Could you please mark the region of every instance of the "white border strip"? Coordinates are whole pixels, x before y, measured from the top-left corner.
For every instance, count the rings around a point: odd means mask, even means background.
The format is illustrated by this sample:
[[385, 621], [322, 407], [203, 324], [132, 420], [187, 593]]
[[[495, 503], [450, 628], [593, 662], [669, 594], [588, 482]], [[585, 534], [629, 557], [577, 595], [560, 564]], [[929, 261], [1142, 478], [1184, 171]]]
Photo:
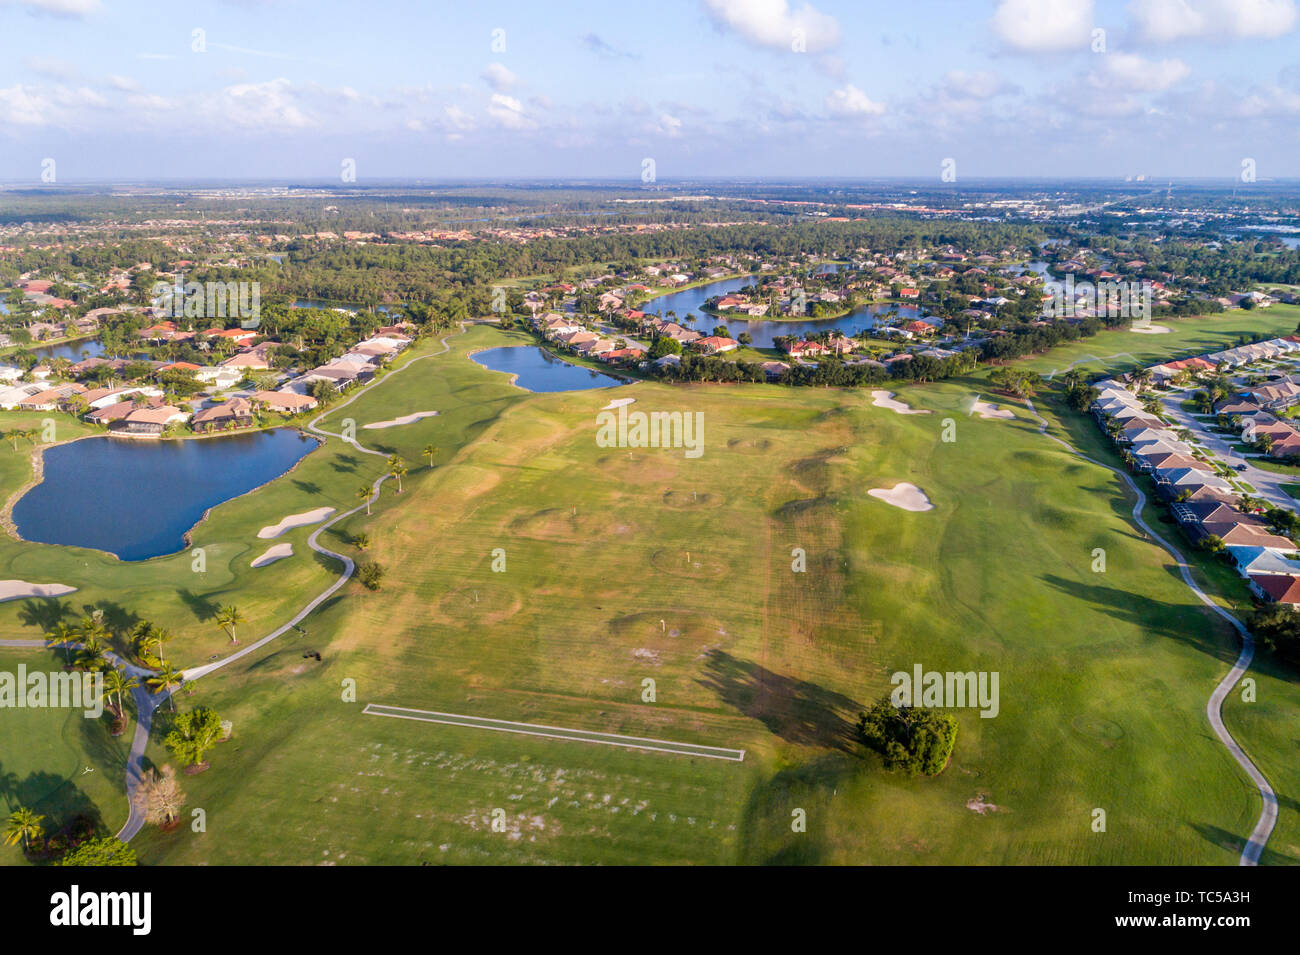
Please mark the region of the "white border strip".
[[[375, 715], [498, 731], [608, 745], [612, 745], [692, 756], [742, 762], [746, 751], [727, 748], [560, 727], [414, 709], [383, 704], [368, 703], [363, 709], [363, 715]], [[403, 712], [382, 712], [382, 710], [395, 710]]]

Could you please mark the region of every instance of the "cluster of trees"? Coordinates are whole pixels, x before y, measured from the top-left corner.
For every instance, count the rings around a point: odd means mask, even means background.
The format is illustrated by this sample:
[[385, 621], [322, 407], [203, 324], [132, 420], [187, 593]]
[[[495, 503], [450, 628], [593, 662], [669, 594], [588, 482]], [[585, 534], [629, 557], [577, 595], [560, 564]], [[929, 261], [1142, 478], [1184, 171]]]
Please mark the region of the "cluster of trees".
[[990, 374], [989, 381], [992, 387], [1004, 393], [1022, 397], [1031, 397], [1042, 382], [1041, 376], [1034, 372], [1022, 369], [1010, 367], [999, 367]]
[[887, 769], [901, 769], [912, 775], [936, 775], [945, 768], [955, 745], [958, 725], [955, 716], [933, 709], [910, 706], [895, 706], [887, 695], [860, 715], [857, 727], [858, 738], [863, 745], [881, 755]]

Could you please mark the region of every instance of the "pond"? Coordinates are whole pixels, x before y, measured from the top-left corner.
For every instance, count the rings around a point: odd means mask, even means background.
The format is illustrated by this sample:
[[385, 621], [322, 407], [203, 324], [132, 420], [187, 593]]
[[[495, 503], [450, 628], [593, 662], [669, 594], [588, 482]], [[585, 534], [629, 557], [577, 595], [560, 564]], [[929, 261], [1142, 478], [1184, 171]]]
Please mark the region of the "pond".
[[559, 392], [602, 388], [628, 384], [623, 379], [571, 364], [556, 357], [538, 346], [506, 346], [481, 351], [469, 356], [477, 363], [491, 370], [515, 375], [514, 384], [532, 392]]
[[73, 362], [78, 362], [87, 357], [101, 357], [106, 353], [103, 344], [97, 339], [85, 339], [83, 340], [55, 345], [31, 347], [30, 351], [42, 362], [46, 362], [60, 358], [65, 358]]
[[92, 548], [112, 553], [124, 560], [135, 561], [177, 552], [186, 546], [185, 536], [208, 509], [258, 487], [286, 472], [319, 444], [290, 427], [200, 440], [137, 440], [98, 436], [48, 448], [44, 453], [44, 479], [17, 502], [12, 515], [19, 534], [26, 540]]
[[[883, 318], [905, 322], [924, 317], [925, 311], [917, 306], [888, 303], [871, 303], [839, 318], [812, 320], [751, 320], [738, 317], [713, 315], [702, 311], [701, 307], [708, 299], [733, 292], [756, 283], [758, 276], [743, 276], [705, 284], [698, 287], [657, 297], [640, 306], [641, 312], [663, 316], [674, 310], [677, 322], [702, 333], [710, 333], [716, 325], [726, 325], [732, 338], [746, 332], [753, 338], [753, 347], [768, 348], [775, 347], [775, 339], [780, 336], [804, 336], [821, 331], [837, 331], [847, 336], [876, 326]], [[688, 314], [696, 316], [693, 323], [685, 321]]]

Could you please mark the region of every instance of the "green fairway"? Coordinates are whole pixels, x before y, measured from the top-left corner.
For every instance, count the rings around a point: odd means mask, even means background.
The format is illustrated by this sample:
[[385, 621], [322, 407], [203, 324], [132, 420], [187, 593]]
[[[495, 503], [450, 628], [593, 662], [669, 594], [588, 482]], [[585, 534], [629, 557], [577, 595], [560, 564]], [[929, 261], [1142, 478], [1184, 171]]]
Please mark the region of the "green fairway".
[[[79, 817], [88, 818], [100, 835], [114, 834], [125, 820], [128, 810], [123, 793], [123, 780], [129, 737], [111, 737], [111, 715], [88, 720], [80, 709], [44, 708], [7, 708], [0, 711], [4, 733], [0, 748], [0, 803], [5, 815], [20, 805], [46, 817], [42, 823], [47, 835], [53, 835]], [[0, 649], [0, 672], [16, 674], [21, 664], [30, 672], [55, 672], [64, 659], [43, 651]], [[20, 848], [0, 846], [0, 865], [24, 862]]]
[[[1259, 796], [1208, 727], [1204, 703], [1236, 655], [1234, 637], [1180, 582], [1169, 558], [1130, 523], [1132, 500], [1112, 473], [1077, 459], [1044, 437], [1023, 407], [996, 397], [1016, 420], [971, 417], [972, 398], [990, 395], [982, 378], [903, 389], [898, 398], [930, 415], [902, 415], [872, 405], [867, 391], [638, 383], [617, 391], [635, 410], [702, 413], [705, 452], [598, 447], [595, 420], [612, 391], [530, 394], [463, 357], [468, 351], [530, 339], [478, 325], [328, 415], [320, 426], [335, 432], [350, 418], [363, 445], [407, 459], [403, 493], [389, 481], [371, 517], [362, 511], [322, 534], [323, 545], [362, 558], [350, 540], [363, 532], [388, 575], [379, 593], [353, 583], [276, 644], [198, 682], [178, 706], [210, 705], [235, 724], [234, 738], [213, 750], [210, 771], [182, 780], [190, 805], [205, 808], [207, 832], [145, 830], [133, 843], [145, 863], [690, 862], [1233, 864], [1259, 813]], [[261, 571], [247, 569], [260, 525], [323, 503], [347, 509], [384, 463], [331, 440], [284, 478], [215, 510], [194, 541], [230, 548], [220, 581], [193, 581], [185, 554], [129, 566], [85, 551], [4, 542], [0, 552], [44, 552], [48, 577], [85, 588], [68, 602], [111, 600], [182, 630], [174, 646], [188, 666], [224, 651], [225, 636], [197, 611], [203, 600], [248, 606], [247, 641], [279, 625], [338, 573], [302, 544], [310, 529], [291, 532], [297, 556]], [[891, 672], [925, 669], [1000, 673], [1000, 713], [991, 720], [962, 709], [954, 759], [939, 777], [918, 780], [886, 772], [849, 739], [859, 709], [889, 691]], [[362, 715], [370, 703], [746, 750], [744, 763]], [[1290, 761], [1290, 741], [1229, 709], [1228, 724], [1268, 773]], [[1059, 435], [1092, 456], [1114, 455], [1094, 422], [1039, 401]], [[865, 494], [906, 481], [921, 487], [935, 509], [906, 512]], [[1197, 570], [1228, 606], [1246, 599], [1238, 577], [1209, 562]], [[1269, 676], [1270, 705], [1293, 715], [1300, 703], [1293, 680]], [[35, 636], [30, 614], [0, 607], [10, 636]], [[399, 427], [366, 431], [363, 424], [430, 409], [441, 414]], [[1292, 803], [1282, 799], [1281, 847], [1300, 833]], [[148, 757], [165, 762], [163, 712]], [[791, 830], [796, 809], [806, 811], [807, 832]], [[1106, 832], [1093, 832], [1094, 810], [1105, 810]], [[1273, 778], [1280, 795], [1297, 791], [1289, 778]], [[439, 348], [424, 342], [399, 365]], [[1115, 335], [1157, 343], [1172, 336]]]

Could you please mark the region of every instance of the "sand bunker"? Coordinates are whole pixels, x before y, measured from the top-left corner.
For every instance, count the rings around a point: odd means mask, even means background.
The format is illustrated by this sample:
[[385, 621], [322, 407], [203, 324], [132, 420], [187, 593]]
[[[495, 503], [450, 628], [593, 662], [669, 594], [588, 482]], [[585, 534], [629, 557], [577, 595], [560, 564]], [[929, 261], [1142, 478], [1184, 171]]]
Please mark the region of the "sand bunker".
[[297, 514], [289, 515], [276, 524], [263, 527], [258, 533], [258, 537], [264, 539], [275, 538], [288, 531], [298, 527], [311, 525], [321, 521], [334, 512], [335, 508], [331, 507], [323, 507]]
[[290, 557], [294, 554], [292, 543], [284, 543], [272, 546], [260, 556], [251, 561], [250, 566], [255, 568], [264, 566], [284, 558]]
[[1133, 325], [1130, 330], [1137, 333], [1150, 334], [1159, 334], [1168, 333], [1172, 330], [1165, 326], [1152, 324], [1146, 325]]
[[934, 508], [927, 495], [919, 487], [907, 482], [901, 482], [891, 489], [877, 488], [868, 490], [868, 494], [896, 507], [911, 511], [927, 511]]
[[991, 418], [1002, 419], [1015, 419], [1015, 415], [1010, 409], [999, 408], [996, 404], [984, 402], [977, 398], [972, 406], [971, 414], [977, 414], [982, 418], [987, 419]]
[[905, 403], [895, 400], [895, 393], [882, 390], [873, 390], [871, 394], [873, 399], [872, 404], [876, 406], [886, 408], [900, 414], [929, 414], [930, 410], [914, 409]]
[[632, 404], [637, 400], [631, 397], [613, 399], [600, 410], [613, 410], [619, 407]]
[[32, 597], [56, 597], [75, 592], [77, 588], [60, 584], [35, 584], [20, 580], [0, 580], [0, 602], [16, 599]]
[[415, 413], [384, 421], [365, 424], [363, 429], [380, 429], [413, 423], [421, 419], [438, 415], [439, 411], [425, 411]]

